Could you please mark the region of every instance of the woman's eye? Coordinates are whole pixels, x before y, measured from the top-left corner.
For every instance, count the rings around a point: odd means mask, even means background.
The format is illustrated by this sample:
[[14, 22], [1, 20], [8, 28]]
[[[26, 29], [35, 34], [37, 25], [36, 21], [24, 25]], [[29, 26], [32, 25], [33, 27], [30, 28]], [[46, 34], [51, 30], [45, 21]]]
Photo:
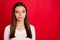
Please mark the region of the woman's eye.
[[25, 11], [21, 11], [24, 13], [25, 13]]
[[18, 13], [16, 10], [15, 13]]

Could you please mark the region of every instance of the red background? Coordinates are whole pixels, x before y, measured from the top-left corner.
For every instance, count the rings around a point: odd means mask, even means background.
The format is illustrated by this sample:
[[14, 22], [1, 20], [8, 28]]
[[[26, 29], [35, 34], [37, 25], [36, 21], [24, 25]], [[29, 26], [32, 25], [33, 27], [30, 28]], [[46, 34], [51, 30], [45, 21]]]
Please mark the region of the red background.
[[0, 40], [3, 40], [3, 35], [5, 26], [11, 23], [12, 12], [12, 8], [15, 3], [19, 1], [21, 1], [25, 3], [28, 9], [28, 14], [29, 20], [32, 25], [34, 25], [36, 32], [36, 40], [60, 40], [60, 0], [0, 0]]

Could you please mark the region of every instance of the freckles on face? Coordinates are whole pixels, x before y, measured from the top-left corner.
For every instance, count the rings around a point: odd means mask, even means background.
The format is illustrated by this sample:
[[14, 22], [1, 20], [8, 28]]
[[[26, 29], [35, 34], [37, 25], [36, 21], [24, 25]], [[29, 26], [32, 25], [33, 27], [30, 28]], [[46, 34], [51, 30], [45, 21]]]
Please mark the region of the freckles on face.
[[26, 9], [22, 6], [17, 6], [15, 9], [15, 15], [17, 20], [24, 20], [24, 19], [26, 15]]

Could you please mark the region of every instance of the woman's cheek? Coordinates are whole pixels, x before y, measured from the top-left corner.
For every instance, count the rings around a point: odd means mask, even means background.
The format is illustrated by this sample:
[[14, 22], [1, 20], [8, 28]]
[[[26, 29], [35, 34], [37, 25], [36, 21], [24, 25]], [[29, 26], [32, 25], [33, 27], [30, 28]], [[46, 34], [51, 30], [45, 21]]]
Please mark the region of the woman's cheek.
[[16, 14], [14, 15], [17, 17], [20, 15]]
[[26, 15], [27, 14], [24, 14], [24, 19]]
[[19, 16], [16, 14], [15, 15], [17, 20]]

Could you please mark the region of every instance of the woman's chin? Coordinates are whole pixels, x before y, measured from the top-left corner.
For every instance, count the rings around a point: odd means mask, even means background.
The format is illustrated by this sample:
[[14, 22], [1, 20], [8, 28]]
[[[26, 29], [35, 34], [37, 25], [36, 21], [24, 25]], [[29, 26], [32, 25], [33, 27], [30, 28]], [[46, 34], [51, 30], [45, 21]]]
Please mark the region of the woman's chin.
[[18, 21], [23, 21], [23, 19], [18, 19]]

